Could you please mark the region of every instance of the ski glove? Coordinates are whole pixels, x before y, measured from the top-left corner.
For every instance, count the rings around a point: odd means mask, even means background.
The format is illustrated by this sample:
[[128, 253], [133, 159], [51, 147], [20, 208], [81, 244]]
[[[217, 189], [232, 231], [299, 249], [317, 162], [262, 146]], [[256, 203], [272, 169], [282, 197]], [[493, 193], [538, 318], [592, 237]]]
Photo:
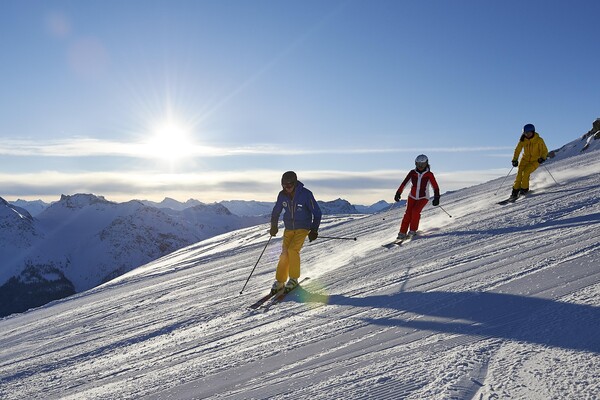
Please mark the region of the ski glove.
[[269, 231], [270, 235], [272, 236], [276, 236], [277, 232], [278, 234], [278, 229], [277, 225], [272, 225]]
[[397, 192], [396, 193], [394, 197], [395, 202], [399, 202], [401, 197], [401, 193], [399, 191]]
[[311, 242], [317, 239], [318, 235], [318, 232], [315, 230], [310, 230], [309, 235], [308, 233], [309, 242]]
[[538, 161], [539, 164], [541, 164], [546, 161], [544, 158], [539, 158]]
[[518, 167], [518, 160], [512, 160], [512, 166], [514, 167]]
[[433, 207], [434, 206], [438, 206], [439, 204], [440, 197], [439, 196], [435, 196], [432, 202]]

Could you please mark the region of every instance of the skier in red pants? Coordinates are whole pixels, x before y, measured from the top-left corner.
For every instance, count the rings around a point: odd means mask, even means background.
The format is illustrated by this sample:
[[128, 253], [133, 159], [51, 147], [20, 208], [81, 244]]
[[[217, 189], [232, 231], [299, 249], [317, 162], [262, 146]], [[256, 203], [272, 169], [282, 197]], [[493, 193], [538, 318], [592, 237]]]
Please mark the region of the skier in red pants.
[[398, 240], [403, 240], [409, 237], [416, 235], [418, 228], [422, 210], [429, 201], [429, 186], [432, 185], [434, 192], [434, 197], [432, 205], [437, 206], [439, 205], [440, 194], [439, 187], [433, 174], [430, 170], [427, 156], [422, 154], [415, 159], [415, 169], [410, 171], [399, 187], [395, 195], [394, 200], [399, 203], [404, 188], [410, 180], [412, 185], [408, 199], [405, 213], [401, 223], [400, 231], [397, 237]]

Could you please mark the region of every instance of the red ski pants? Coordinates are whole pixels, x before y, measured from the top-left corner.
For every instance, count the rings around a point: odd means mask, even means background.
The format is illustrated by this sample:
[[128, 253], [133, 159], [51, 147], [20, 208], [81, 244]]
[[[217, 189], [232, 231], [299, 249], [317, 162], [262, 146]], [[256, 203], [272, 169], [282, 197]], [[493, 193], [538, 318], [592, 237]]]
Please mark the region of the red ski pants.
[[407, 201], [406, 210], [403, 218], [401, 224], [400, 232], [406, 234], [409, 229], [409, 227], [411, 231], [417, 231], [420, 222], [421, 212], [425, 206], [428, 202], [427, 198], [416, 200], [410, 197], [409, 197]]

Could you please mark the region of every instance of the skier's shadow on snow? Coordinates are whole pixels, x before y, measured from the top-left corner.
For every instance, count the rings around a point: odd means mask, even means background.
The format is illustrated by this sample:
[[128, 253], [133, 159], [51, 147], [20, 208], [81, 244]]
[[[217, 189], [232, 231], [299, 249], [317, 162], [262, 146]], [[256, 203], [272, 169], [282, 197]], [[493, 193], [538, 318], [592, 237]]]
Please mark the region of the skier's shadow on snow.
[[515, 340], [562, 348], [600, 353], [600, 307], [560, 302], [555, 300], [488, 292], [402, 292], [389, 295], [380, 295], [364, 297], [348, 297], [341, 295], [325, 296], [304, 291], [304, 295], [297, 298], [308, 303], [322, 303], [332, 305], [397, 310], [397, 315], [380, 318], [361, 318], [371, 324], [429, 331]]

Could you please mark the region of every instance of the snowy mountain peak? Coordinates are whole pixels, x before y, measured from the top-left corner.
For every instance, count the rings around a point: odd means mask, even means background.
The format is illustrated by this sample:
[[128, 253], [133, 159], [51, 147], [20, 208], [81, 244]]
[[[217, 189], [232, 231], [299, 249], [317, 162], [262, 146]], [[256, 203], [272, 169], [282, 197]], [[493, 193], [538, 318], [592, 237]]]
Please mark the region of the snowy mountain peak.
[[332, 201], [317, 201], [324, 215], [347, 214], [357, 214], [359, 213], [355, 207], [346, 200], [339, 198]]
[[600, 118], [597, 118], [592, 125], [592, 129], [578, 139], [575, 140], [568, 143], [556, 150], [549, 152], [548, 156], [553, 159], [560, 160], [586, 152], [597, 150], [600, 150]]
[[373, 214], [381, 211], [390, 207], [392, 205], [384, 200], [381, 200], [369, 206], [360, 205], [356, 205], [354, 206], [360, 213], [367, 214]]
[[20, 207], [18, 207], [9, 203], [0, 196], [0, 221], [5, 218], [11, 218], [25, 219], [33, 222], [33, 218], [28, 211]]
[[201, 205], [205, 203], [203, 203], [197, 200], [193, 199], [189, 199], [184, 203], [180, 202], [175, 199], [168, 197], [166, 197], [159, 203], [147, 200], [142, 200], [141, 203], [150, 206], [160, 208], [168, 208], [174, 210], [181, 211], [187, 208], [189, 208], [197, 205]]
[[28, 211], [30, 215], [35, 217], [48, 207], [50, 205], [40, 200], [28, 201], [20, 199], [16, 199], [18, 200], [11, 202], [11, 204], [24, 209]]
[[91, 205], [98, 204], [117, 204], [107, 200], [102, 196], [98, 196], [91, 194], [84, 194], [66, 195], [62, 194], [60, 200], [56, 204], [59, 206], [68, 208], [77, 209], [83, 208]]
[[190, 207], [195, 212], [212, 214], [221, 215], [232, 215], [229, 209], [219, 203], [214, 203], [212, 204], [201, 204]]

